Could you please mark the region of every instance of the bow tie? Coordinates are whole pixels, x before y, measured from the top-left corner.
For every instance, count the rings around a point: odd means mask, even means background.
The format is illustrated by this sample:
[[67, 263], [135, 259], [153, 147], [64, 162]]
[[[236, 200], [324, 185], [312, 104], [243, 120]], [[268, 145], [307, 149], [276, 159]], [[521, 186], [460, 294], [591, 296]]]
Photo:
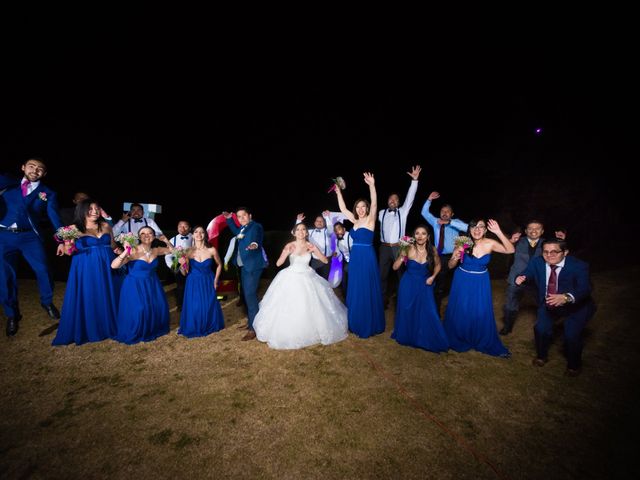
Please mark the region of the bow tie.
[[394, 208], [390, 208], [389, 207], [388, 212], [392, 213], [396, 213], [397, 211], [398, 210]]
[[134, 223], [141, 223], [144, 221], [141, 219], [134, 219]]
[[187, 240], [190, 238], [187, 236], [181, 236], [180, 239], [183, 240]]
[[321, 233], [323, 231], [320, 229], [315, 229], [316, 234], [317, 233]]

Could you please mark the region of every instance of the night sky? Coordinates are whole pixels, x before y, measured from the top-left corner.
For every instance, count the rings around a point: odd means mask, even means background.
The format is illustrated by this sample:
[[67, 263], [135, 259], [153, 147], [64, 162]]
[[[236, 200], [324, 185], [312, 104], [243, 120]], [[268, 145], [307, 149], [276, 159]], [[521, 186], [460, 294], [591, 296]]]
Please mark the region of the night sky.
[[[5, 67], [8, 74], [0, 156], [1, 171], [16, 173], [23, 160], [36, 154], [45, 158], [50, 169], [46, 182], [60, 194], [63, 206], [68, 206], [75, 190], [89, 191], [116, 218], [124, 201], [161, 203], [164, 210], [157, 222], [170, 231], [181, 217], [204, 224], [221, 211], [247, 204], [266, 229], [288, 229], [298, 211], [312, 216], [324, 209], [338, 210], [334, 195], [326, 195], [331, 178], [341, 174], [347, 181], [347, 205], [367, 192], [361, 173], [370, 170], [376, 175], [380, 203], [396, 190], [403, 199], [410, 180], [405, 172], [418, 163], [424, 168], [409, 225], [418, 224], [420, 208], [431, 190], [438, 190], [460, 218], [495, 216], [508, 231], [532, 217], [541, 218], [549, 228], [567, 227], [584, 249], [597, 248], [604, 238], [603, 227], [619, 226], [626, 218], [632, 194], [631, 179], [620, 171], [621, 162], [638, 156], [628, 150], [631, 129], [621, 120], [628, 107], [626, 65], [594, 35], [559, 43], [531, 41], [493, 45], [471, 40], [459, 46], [415, 33], [392, 38], [383, 34], [350, 39], [318, 37], [309, 42], [295, 37], [250, 35], [249, 29], [226, 36], [203, 26], [133, 13], [129, 16], [112, 14], [77, 22], [49, 22], [45, 16], [15, 20], [22, 35], [13, 38]], [[596, 160], [600, 166], [588, 169], [584, 163]]]

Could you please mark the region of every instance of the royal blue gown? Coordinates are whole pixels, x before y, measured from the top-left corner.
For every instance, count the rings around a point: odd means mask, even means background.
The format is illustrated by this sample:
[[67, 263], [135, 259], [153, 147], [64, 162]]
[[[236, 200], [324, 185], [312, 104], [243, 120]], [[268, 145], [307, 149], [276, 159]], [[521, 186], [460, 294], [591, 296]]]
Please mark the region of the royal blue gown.
[[83, 236], [77, 239], [75, 244], [78, 251], [73, 254], [62, 307], [61, 317], [56, 336], [51, 345], [83, 344], [89, 342], [95, 342], [114, 337], [117, 331], [116, 318], [120, 286], [118, 277], [111, 268], [111, 263], [115, 256], [111, 249], [111, 235], [105, 233], [99, 238], [88, 236]]
[[372, 244], [374, 232], [364, 227], [351, 230], [350, 234], [353, 240], [349, 265], [349, 287], [347, 291], [348, 322], [349, 330], [361, 338], [367, 338], [385, 331], [385, 321], [378, 264]]
[[422, 264], [412, 260], [408, 260], [405, 272], [401, 279], [398, 290], [394, 330], [391, 337], [401, 344], [416, 347], [435, 352], [443, 352], [448, 350], [449, 343], [443, 327], [436, 307], [432, 285], [427, 285], [425, 280], [429, 277], [428, 263]]
[[495, 320], [490, 279], [487, 267], [490, 260], [490, 254], [486, 254], [479, 258], [468, 255], [464, 255], [464, 261], [456, 268], [445, 314], [444, 328], [450, 343], [450, 348], [459, 352], [463, 352], [473, 349], [483, 353], [495, 356], [510, 356], [509, 351], [502, 343], [498, 335]]
[[224, 328], [224, 318], [214, 285], [215, 275], [212, 269], [212, 258], [200, 262], [192, 258], [189, 262], [190, 271], [187, 276], [184, 294], [183, 306], [178, 333], [187, 337], [196, 337], [205, 336]]
[[133, 344], [143, 341], [150, 341], [169, 332], [169, 309], [165, 294], [156, 273], [159, 258], [155, 258], [150, 264], [141, 259], [133, 260], [128, 263], [128, 273], [124, 280], [121, 291], [117, 319], [117, 332], [116, 340], [128, 344]]

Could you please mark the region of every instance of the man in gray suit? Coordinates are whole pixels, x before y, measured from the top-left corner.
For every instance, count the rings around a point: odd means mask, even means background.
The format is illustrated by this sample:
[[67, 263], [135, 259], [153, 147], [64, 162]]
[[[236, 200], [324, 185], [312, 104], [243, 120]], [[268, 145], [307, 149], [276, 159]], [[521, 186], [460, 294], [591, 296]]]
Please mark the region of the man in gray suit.
[[[541, 238], [544, 231], [544, 225], [539, 221], [534, 219], [527, 222], [523, 238], [520, 233], [515, 233], [510, 240], [515, 246], [514, 262], [509, 272], [507, 280], [508, 284], [506, 294], [506, 299], [504, 307], [504, 314], [503, 327], [499, 332], [500, 335], [508, 335], [512, 331], [519, 309], [519, 305], [523, 295], [527, 291], [531, 292], [532, 296], [536, 299], [536, 291], [532, 286], [522, 285], [516, 285], [515, 279], [524, 272], [530, 260], [541, 255], [541, 246], [544, 239]], [[565, 239], [565, 231], [555, 231], [556, 238]]]

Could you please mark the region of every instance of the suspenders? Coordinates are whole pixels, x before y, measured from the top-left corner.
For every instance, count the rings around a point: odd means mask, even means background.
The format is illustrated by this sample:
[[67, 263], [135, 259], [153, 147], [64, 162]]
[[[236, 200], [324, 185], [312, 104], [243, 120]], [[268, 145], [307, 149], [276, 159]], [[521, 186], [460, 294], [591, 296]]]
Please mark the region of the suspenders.
[[[381, 222], [381, 233], [382, 241], [386, 243], [393, 243], [391, 242], [387, 242], [385, 238], [384, 231], [384, 220], [388, 209], [383, 210], [383, 214]], [[399, 234], [398, 241], [400, 240], [402, 229], [402, 219], [398, 208], [396, 212], [399, 224], [399, 231], [398, 236]]]

